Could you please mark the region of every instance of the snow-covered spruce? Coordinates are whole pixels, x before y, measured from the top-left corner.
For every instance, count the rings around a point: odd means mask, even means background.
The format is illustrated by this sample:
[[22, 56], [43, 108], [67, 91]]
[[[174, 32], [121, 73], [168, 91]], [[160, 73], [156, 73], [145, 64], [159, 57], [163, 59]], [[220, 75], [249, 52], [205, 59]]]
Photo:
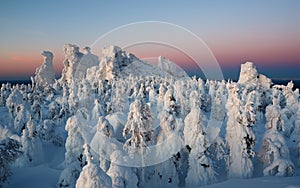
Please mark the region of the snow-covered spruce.
[[81, 116], [73, 116], [67, 120], [66, 129], [68, 132], [68, 137], [66, 141], [65, 147], [66, 147], [65, 159], [64, 164], [65, 162], [65, 168], [62, 172], [59, 179], [58, 184], [61, 187], [72, 187], [75, 185], [77, 178], [78, 178], [83, 166], [87, 164], [86, 163], [85, 157], [83, 153], [83, 146], [85, 142], [80, 129], [79, 127], [80, 121]]
[[263, 162], [264, 166], [263, 174], [266, 176], [270, 175], [279, 176], [292, 176], [294, 173], [294, 166], [290, 159], [289, 150], [287, 146], [283, 134], [282, 136], [283, 131], [284, 123], [281, 118], [281, 110], [279, 104], [279, 99], [274, 96], [277, 96], [278, 91], [274, 90], [273, 104], [268, 106], [266, 110], [266, 121], [267, 119], [266, 128], [266, 132], [263, 138], [263, 143], [259, 153], [259, 159]]
[[10, 138], [0, 139], [0, 181], [0, 186], [1, 188], [3, 184], [8, 178], [8, 177], [12, 175], [11, 171], [10, 166], [18, 157], [22, 155], [22, 151], [20, 149], [21, 146], [19, 142], [16, 140]]
[[252, 160], [255, 154], [253, 150], [255, 142], [255, 136], [252, 130], [252, 127], [255, 123], [255, 114], [252, 109], [251, 104], [253, 103], [254, 93], [250, 93], [248, 96], [248, 99], [245, 105], [243, 103], [245, 102], [241, 100], [239, 85], [235, 83], [228, 83], [228, 90], [229, 94], [228, 99], [226, 106], [227, 112], [227, 118], [228, 116], [226, 131], [226, 139], [227, 147], [229, 151], [229, 157], [227, 162], [228, 172], [228, 176], [230, 177], [251, 178], [253, 173], [253, 164]]
[[99, 164], [98, 164], [93, 161], [93, 157], [91, 156], [90, 149], [89, 145], [86, 144], [82, 147], [84, 147], [84, 153], [87, 163], [88, 164], [84, 166], [76, 183], [76, 188], [97, 188], [108, 187], [112, 187], [112, 183], [111, 179], [99, 166]]
[[190, 99], [191, 109], [190, 113], [187, 115], [184, 121], [185, 127], [184, 126], [185, 144], [189, 152], [189, 165], [188, 172], [186, 180], [186, 185], [191, 187], [195, 187], [211, 183], [216, 180], [216, 173], [214, 167], [212, 163], [212, 159], [209, 157], [208, 148], [210, 144], [207, 137], [206, 129], [203, 123], [204, 121], [204, 116], [201, 111], [199, 103], [199, 97], [197, 92], [193, 91], [190, 95]]

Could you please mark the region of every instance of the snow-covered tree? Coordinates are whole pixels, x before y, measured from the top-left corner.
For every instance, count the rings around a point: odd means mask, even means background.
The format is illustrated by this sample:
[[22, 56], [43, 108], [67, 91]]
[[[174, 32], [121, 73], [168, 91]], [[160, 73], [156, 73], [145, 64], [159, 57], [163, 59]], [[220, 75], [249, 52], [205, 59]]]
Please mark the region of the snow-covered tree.
[[298, 103], [298, 109], [296, 115], [295, 126], [293, 131], [290, 137], [290, 140], [293, 144], [295, 152], [297, 153], [298, 163], [297, 165], [300, 166], [300, 103]]
[[136, 149], [134, 148], [146, 149], [146, 147], [156, 142], [155, 141], [153, 130], [153, 118], [151, 112], [151, 111], [148, 105], [143, 103], [138, 99], [136, 99], [130, 106], [130, 111], [128, 115], [128, 120], [125, 126], [123, 131], [123, 135], [125, 138], [129, 136], [131, 137], [126, 141], [124, 147], [128, 152], [134, 151]]
[[164, 100], [164, 109], [158, 116], [160, 120], [160, 127], [161, 129], [158, 135], [157, 141], [157, 145], [158, 145], [156, 154], [158, 159], [163, 159], [164, 157], [165, 161], [159, 164], [155, 165], [154, 181], [160, 186], [174, 187], [180, 185], [178, 184], [185, 180], [180, 181], [184, 175], [179, 172], [182, 165], [183, 159], [183, 153], [180, 151], [183, 147], [183, 124], [182, 119], [178, 117], [179, 111], [179, 107], [173, 94], [173, 88], [169, 87], [168, 91], [165, 93]]
[[112, 187], [112, 182], [110, 177], [100, 168], [98, 164], [94, 162], [90, 152], [90, 148], [89, 145], [85, 144], [84, 147], [84, 154], [86, 158], [87, 163], [88, 164], [84, 166], [76, 183], [76, 187], [79, 188], [95, 188], [108, 187]]
[[227, 98], [225, 97], [227, 97], [223, 87], [219, 86], [215, 92], [215, 96], [212, 99], [211, 106], [211, 110], [210, 119], [213, 119], [219, 121], [223, 121], [225, 116], [226, 112], [225, 106]]
[[[248, 111], [243, 109], [243, 102], [239, 94], [239, 85], [235, 84], [228, 84], [228, 88], [229, 92], [228, 100], [226, 106], [228, 121], [227, 119], [226, 136], [226, 140], [227, 146], [229, 153], [229, 157], [227, 161], [228, 175], [229, 177], [233, 177], [248, 178], [252, 177], [253, 171], [253, 164], [252, 159], [254, 156], [253, 150], [255, 137], [251, 129], [253, 119], [248, 119], [243, 117], [247, 116]], [[249, 105], [251, 104], [249, 101]]]
[[161, 83], [159, 88], [159, 92], [157, 100], [157, 107], [156, 111], [159, 112], [163, 109], [164, 105], [164, 97], [166, 92], [166, 88], [164, 84]]
[[13, 89], [11, 93], [8, 97], [6, 101], [6, 105], [9, 111], [9, 115], [10, 119], [13, 119], [16, 115], [17, 107], [22, 104], [24, 105], [23, 102], [23, 97], [21, 93], [18, 89]]
[[266, 176], [270, 175], [273, 176], [292, 176], [294, 173], [294, 166], [290, 159], [288, 147], [286, 145], [285, 140], [281, 133], [282, 129], [281, 113], [278, 99], [274, 97], [273, 100], [273, 104], [267, 107], [266, 112], [266, 121], [267, 119], [266, 128], [266, 132], [263, 138], [263, 142], [261, 148], [259, 152], [259, 159], [263, 162], [264, 166], [263, 174]]
[[101, 105], [99, 100], [97, 99], [95, 99], [94, 103], [95, 105], [92, 112], [92, 116], [91, 120], [97, 120], [100, 116], [104, 115], [104, 112], [103, 105]]
[[138, 179], [136, 169], [131, 167], [123, 166], [120, 163], [119, 165], [119, 161], [122, 161], [123, 155], [120, 151], [117, 150], [112, 153], [110, 158], [111, 160], [111, 164], [109, 169], [107, 172], [107, 174], [111, 177], [112, 181], [112, 187], [115, 188], [137, 188], [138, 186]]
[[[148, 153], [148, 147], [152, 145], [156, 142], [156, 139], [153, 128], [153, 118], [150, 109], [148, 105], [142, 102], [142, 99], [136, 99], [130, 106], [130, 111], [128, 114], [127, 122], [124, 127], [123, 134], [124, 138], [128, 138], [124, 145], [124, 149], [131, 155], [135, 155], [140, 156], [141, 162], [145, 164], [147, 158], [149, 158]], [[143, 167], [138, 169], [139, 177], [140, 177], [139, 182], [141, 184], [145, 182], [148, 178], [148, 172], [146, 172], [146, 168]]]
[[25, 128], [28, 118], [28, 110], [24, 104], [20, 104], [22, 105], [17, 106], [16, 111], [16, 117], [14, 119], [14, 129], [17, 134], [20, 134]]
[[198, 94], [196, 91], [192, 91], [190, 95], [190, 102], [192, 107], [190, 113], [186, 117], [184, 121], [185, 126], [184, 131], [185, 144], [189, 151], [190, 152], [189, 157], [189, 167], [187, 176], [186, 181], [186, 186], [198, 186], [207, 184], [212, 182], [216, 180], [216, 175], [212, 161], [208, 155], [208, 148], [210, 144], [208, 140], [205, 127], [203, 123], [204, 117], [201, 111], [200, 107]]
[[124, 87], [126, 87], [120, 82], [118, 82], [118, 85], [115, 90], [115, 96], [113, 96], [112, 103], [112, 111], [115, 112], [128, 112], [129, 108], [128, 96], [126, 95]]
[[5, 138], [0, 141], [0, 187], [2, 187], [2, 185], [8, 178], [8, 177], [12, 175], [11, 171], [10, 170], [10, 166], [20, 155], [21, 157], [22, 152], [20, 148], [21, 148], [21, 144], [16, 140], [9, 138]]
[[59, 146], [63, 146], [65, 141], [65, 136], [64, 134], [65, 132], [61, 130], [62, 128], [57, 126], [60, 126], [56, 124], [55, 123], [53, 120], [47, 119], [48, 120], [44, 120], [38, 127], [38, 129], [37, 131], [39, 135], [42, 139], [53, 143], [54, 145]]
[[42, 108], [39, 100], [34, 100], [34, 101], [31, 107], [31, 114], [34, 120], [38, 122], [40, 122], [42, 119], [42, 111], [41, 107]]
[[18, 163], [19, 166], [36, 165], [43, 161], [44, 154], [43, 151], [42, 143], [38, 135], [37, 134], [35, 121], [31, 118], [30, 119], [27, 123], [25, 128], [22, 133], [21, 140], [22, 150], [23, 154], [21, 158], [19, 158]]
[[99, 154], [100, 166], [105, 173], [108, 169], [110, 165], [110, 163], [109, 159], [110, 155], [115, 148], [113, 147], [113, 143], [111, 143], [111, 139], [115, 137], [115, 135], [114, 130], [111, 124], [102, 116], [100, 116], [97, 123], [97, 131], [92, 140], [90, 146], [91, 144], [92, 149]]
[[61, 187], [71, 187], [75, 185], [77, 178], [78, 178], [83, 166], [86, 164], [85, 157], [83, 154], [83, 148], [82, 148], [85, 142], [83, 137], [79, 128], [80, 120], [81, 116], [80, 118], [79, 114], [68, 119], [67, 123], [65, 128], [68, 133], [68, 135], [65, 146], [66, 147], [65, 160], [65, 168], [62, 172], [59, 179], [58, 185]]

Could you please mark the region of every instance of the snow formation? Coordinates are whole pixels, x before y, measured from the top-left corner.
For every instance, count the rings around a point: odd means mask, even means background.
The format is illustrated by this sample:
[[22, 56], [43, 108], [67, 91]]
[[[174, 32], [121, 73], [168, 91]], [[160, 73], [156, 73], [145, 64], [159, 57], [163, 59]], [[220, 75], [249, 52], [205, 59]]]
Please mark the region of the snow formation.
[[[270, 79], [258, 73], [253, 63], [248, 62], [241, 65], [241, 72], [238, 82], [205, 80], [188, 77], [186, 73], [169, 60], [162, 57], [158, 58], [158, 66], [149, 64], [116, 46], [109, 46], [103, 49], [101, 58], [91, 53], [91, 49], [87, 46], [81, 53], [77, 45], [65, 44], [64, 49], [65, 58], [61, 78], [56, 81], [52, 63], [53, 54], [47, 51], [43, 51], [44, 63], [37, 70], [31, 84], [2, 84], [0, 92], [0, 132], [1, 170], [0, 184], [9, 187], [10, 183], [7, 179], [11, 173], [11, 169], [17, 174], [24, 169], [53, 169], [56, 178], [51, 187], [195, 187], [211, 184], [233, 178], [249, 178], [263, 176], [299, 176], [300, 154], [300, 113], [299, 90], [293, 88], [292, 81], [286, 86], [273, 85]], [[57, 155], [49, 164], [49, 157], [57, 153], [65, 152], [64, 156]], [[12, 175], [12, 179], [21, 176]]]
[[35, 76], [35, 82], [40, 85], [53, 84], [55, 81], [55, 72], [53, 66], [53, 53], [49, 51], [44, 51], [40, 54], [44, 57], [44, 61], [42, 65], [36, 69]]
[[172, 75], [172, 76], [181, 77], [188, 77], [187, 73], [183, 70], [177, 65], [171, 61], [161, 56], [158, 57], [158, 62], [157, 66], [166, 72]]

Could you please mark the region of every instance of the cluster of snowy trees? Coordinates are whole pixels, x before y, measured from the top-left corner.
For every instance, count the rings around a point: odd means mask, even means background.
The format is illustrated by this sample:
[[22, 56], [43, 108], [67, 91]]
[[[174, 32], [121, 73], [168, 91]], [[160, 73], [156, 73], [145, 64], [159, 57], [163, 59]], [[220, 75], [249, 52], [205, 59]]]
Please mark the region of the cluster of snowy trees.
[[[104, 49], [100, 61], [87, 47], [82, 54], [77, 46], [68, 44], [64, 48], [65, 56], [63, 73], [59, 80], [53, 79], [52, 53], [44, 52], [45, 61], [42, 68], [37, 69], [35, 78], [32, 78], [32, 84], [20, 85], [2, 84], [0, 95], [0, 108], [8, 114], [0, 117], [6, 119], [1, 123], [1, 170], [9, 172], [7, 164], [12, 163], [18, 166], [36, 165], [43, 162], [43, 148], [46, 143], [52, 143], [57, 146], [66, 148], [64, 166], [58, 182], [59, 187], [144, 187], [150, 185], [161, 187], [185, 186], [190, 187], [199, 186], [223, 180], [227, 177], [250, 178], [254, 176], [292, 176], [295, 170], [300, 164], [300, 113], [299, 90], [293, 88], [292, 81], [286, 86], [272, 85], [270, 80], [263, 75], [258, 74], [256, 69], [252, 63], [243, 63], [239, 82], [202, 80], [185, 76], [177, 77], [168, 73], [155, 72], [151, 75], [140, 73], [133, 74], [125, 69], [129, 66], [144, 65], [135, 56], [123, 51], [119, 47], [110, 46]], [[1, 176], [2, 182], [7, 178], [7, 174]], [[9, 147], [9, 152], [2, 151], [4, 147]], [[14, 135], [10, 141], [7, 135]]]

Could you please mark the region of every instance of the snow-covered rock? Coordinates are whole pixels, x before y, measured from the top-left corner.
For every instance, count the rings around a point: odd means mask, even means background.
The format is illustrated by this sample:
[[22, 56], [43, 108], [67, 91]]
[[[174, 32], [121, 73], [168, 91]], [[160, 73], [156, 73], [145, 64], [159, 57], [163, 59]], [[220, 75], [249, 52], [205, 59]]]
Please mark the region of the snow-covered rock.
[[101, 74], [105, 79], [110, 80], [116, 77], [124, 67], [128, 66], [131, 63], [137, 60], [137, 58], [132, 54], [126, 52], [121, 49], [120, 47], [111, 45], [111, 46], [104, 47], [102, 50], [102, 55], [103, 55], [100, 62], [100, 70]]
[[35, 76], [35, 82], [40, 85], [53, 84], [55, 81], [55, 72], [53, 66], [53, 53], [49, 51], [44, 51], [40, 54], [44, 57], [44, 61], [42, 65], [36, 69]]
[[99, 66], [99, 63], [98, 56], [95, 55], [91, 53], [91, 51], [90, 47], [85, 47], [83, 50], [84, 53], [76, 69], [75, 76], [76, 79], [82, 79], [86, 77], [87, 72], [88, 68], [96, 66]]
[[239, 77], [238, 83], [240, 84], [257, 86], [259, 84], [263, 87], [269, 89], [272, 83], [271, 80], [264, 75], [260, 74], [259, 75], [255, 66], [252, 62], [247, 62], [243, 64], [241, 64], [240, 76]]
[[65, 60], [64, 61], [64, 67], [62, 71], [61, 82], [65, 82], [69, 84], [71, 83], [74, 77], [74, 75], [77, 69], [77, 67], [83, 55], [80, 51], [79, 53], [79, 47], [75, 45], [71, 44], [65, 44], [64, 47]]
[[172, 76], [179, 77], [188, 77], [187, 73], [183, 70], [177, 65], [173, 62], [168, 59], [164, 58], [166, 57], [159, 56], [158, 58], [158, 62], [157, 66], [166, 72], [172, 75]]

